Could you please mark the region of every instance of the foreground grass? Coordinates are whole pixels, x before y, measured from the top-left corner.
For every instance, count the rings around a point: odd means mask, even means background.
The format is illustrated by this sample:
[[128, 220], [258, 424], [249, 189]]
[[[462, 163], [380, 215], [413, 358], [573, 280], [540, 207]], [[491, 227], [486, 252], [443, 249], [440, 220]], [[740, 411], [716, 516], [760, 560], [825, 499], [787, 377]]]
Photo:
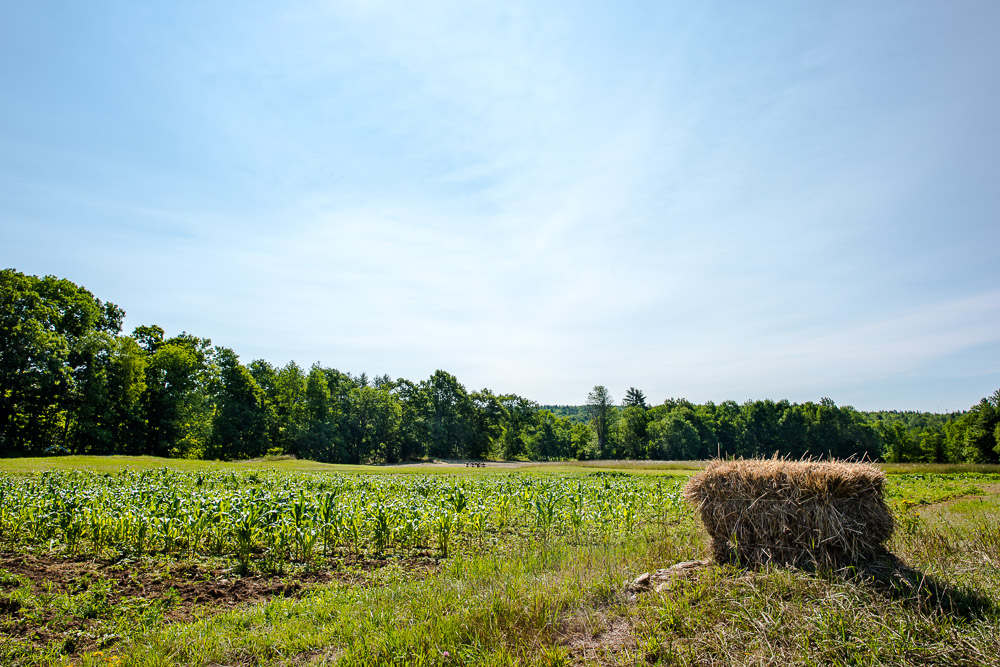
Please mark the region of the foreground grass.
[[[487, 555], [464, 554], [449, 560], [446, 570], [435, 576], [416, 581], [403, 569], [386, 568], [365, 587], [338, 585], [319, 590], [299, 601], [280, 599], [184, 625], [174, 625], [121, 649], [121, 665], [299, 664], [392, 665], [569, 665], [575, 647], [598, 651], [600, 637], [613, 627], [630, 602], [623, 584], [637, 572], [700, 554], [700, 537], [692, 524], [620, 544], [577, 546], [561, 541], [549, 544], [524, 541]], [[105, 656], [89, 656], [85, 662], [100, 665]]]
[[[419, 577], [402, 560], [352, 580], [318, 586], [297, 599], [278, 597], [226, 610], [208, 609], [192, 618], [167, 624], [168, 613], [155, 607], [103, 610], [100, 595], [87, 592], [50, 602], [75, 613], [119, 613], [122, 640], [110, 648], [73, 657], [84, 665], [547, 665], [1000, 665], [1000, 478], [983, 474], [943, 475], [914, 471], [890, 478], [890, 500], [901, 521], [889, 549], [903, 561], [876, 580], [856, 573], [819, 573], [776, 567], [752, 570], [708, 566], [671, 580], [663, 591], [631, 595], [626, 584], [640, 573], [707, 556], [707, 542], [690, 513], [668, 524], [637, 526], [635, 532], [601, 541], [530, 531], [486, 544], [470, 542], [443, 561], [440, 571]], [[67, 660], [56, 646], [46, 655], [5, 654], [12, 664], [60, 664]], [[521, 471], [533, 474], [574, 472], [554, 466]], [[212, 466], [262, 466], [266, 464], [198, 464]], [[491, 474], [497, 471], [476, 469], [471, 474]]]
[[[987, 566], [998, 550], [997, 524], [948, 536], [926, 526], [893, 542], [894, 550], [907, 555], [918, 571], [937, 582], [937, 598], [918, 588], [877, 586], [865, 580], [777, 567], [754, 572], [713, 566], [673, 580], [665, 591], [630, 598], [624, 584], [637, 573], [703, 555], [701, 538], [693, 526], [678, 526], [668, 533], [605, 548], [522, 544], [501, 555], [456, 557], [440, 575], [415, 582], [402, 571], [385, 570], [380, 579], [365, 587], [337, 586], [320, 590], [300, 601], [277, 600], [189, 624], [171, 626], [120, 650], [123, 665], [297, 664], [378, 665], [554, 665], [583, 664], [630, 665], [995, 665], [1000, 664], [1000, 622], [996, 610], [1000, 580], [997, 569]], [[946, 609], [944, 599], [956, 601]]]

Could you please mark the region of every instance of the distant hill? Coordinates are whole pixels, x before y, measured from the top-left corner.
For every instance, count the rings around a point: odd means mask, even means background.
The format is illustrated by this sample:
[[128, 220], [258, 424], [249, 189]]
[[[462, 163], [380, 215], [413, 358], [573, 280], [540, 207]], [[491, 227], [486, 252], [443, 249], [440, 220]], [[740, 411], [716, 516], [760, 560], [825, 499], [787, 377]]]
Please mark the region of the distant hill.
[[918, 433], [925, 430], [938, 431], [942, 430], [947, 423], [954, 421], [961, 417], [966, 411], [958, 411], [950, 413], [934, 413], [915, 411], [903, 411], [894, 410], [890, 411], [859, 411], [873, 421], [880, 421], [890, 424], [896, 422], [902, 423], [909, 433]]
[[573, 423], [577, 423], [584, 424], [588, 423], [589, 419], [586, 412], [586, 406], [558, 405], [542, 405], [538, 407], [542, 410], [547, 410], [553, 413], [556, 417], [567, 418]]

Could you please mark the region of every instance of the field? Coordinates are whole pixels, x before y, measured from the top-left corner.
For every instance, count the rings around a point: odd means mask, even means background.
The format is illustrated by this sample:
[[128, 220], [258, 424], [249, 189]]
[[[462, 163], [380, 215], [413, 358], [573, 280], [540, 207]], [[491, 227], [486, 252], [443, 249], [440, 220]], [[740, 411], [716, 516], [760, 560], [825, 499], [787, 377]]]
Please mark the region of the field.
[[991, 469], [950, 470], [909, 468], [890, 474], [889, 498], [898, 526], [889, 548], [897, 556], [863, 572], [815, 572], [775, 567], [749, 571], [711, 565], [695, 566], [668, 578], [657, 593], [628, 586], [641, 573], [707, 557], [709, 543], [679, 491], [695, 466], [616, 463], [469, 467], [462, 464], [364, 468], [291, 461], [221, 464], [110, 457], [0, 460], [0, 664], [169, 665], [568, 665], [575, 664], [1000, 665], [1000, 474]]

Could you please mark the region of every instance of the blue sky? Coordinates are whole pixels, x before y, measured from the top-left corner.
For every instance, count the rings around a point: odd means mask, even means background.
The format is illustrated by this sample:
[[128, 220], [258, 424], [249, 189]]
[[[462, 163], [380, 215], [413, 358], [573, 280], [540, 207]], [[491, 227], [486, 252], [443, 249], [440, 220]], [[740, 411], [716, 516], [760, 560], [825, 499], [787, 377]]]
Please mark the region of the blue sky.
[[0, 265], [68, 278], [127, 310], [126, 328], [156, 322], [173, 335], [184, 330], [236, 349], [243, 360], [295, 361], [418, 380], [445, 368], [471, 389], [515, 392], [543, 403], [582, 403], [594, 384], [605, 384], [618, 399], [633, 385], [651, 398], [833, 400], [863, 409], [963, 410], [1000, 387], [1000, 130], [1000, 4], [993, 2], [540, 3], [542, 2], [7, 3], [0, 29]]

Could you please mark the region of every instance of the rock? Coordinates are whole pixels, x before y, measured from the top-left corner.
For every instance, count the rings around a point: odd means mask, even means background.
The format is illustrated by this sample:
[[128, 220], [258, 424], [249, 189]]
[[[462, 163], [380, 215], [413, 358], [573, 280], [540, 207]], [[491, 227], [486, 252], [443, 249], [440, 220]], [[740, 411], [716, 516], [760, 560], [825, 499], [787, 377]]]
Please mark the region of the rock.
[[647, 572], [642, 574], [630, 583], [627, 589], [634, 591], [641, 591], [648, 590], [652, 587], [652, 583], [651, 579], [652, 577], [651, 573]]
[[674, 574], [685, 573], [703, 568], [711, 564], [711, 561], [707, 560], [701, 561], [689, 561], [677, 563], [666, 570], [660, 570], [657, 572], [669, 572]]
[[641, 574], [627, 585], [626, 590], [634, 595], [652, 590], [662, 593], [669, 581], [679, 576], [686, 576], [710, 565], [712, 561], [689, 561], [681, 562], [667, 568]]

